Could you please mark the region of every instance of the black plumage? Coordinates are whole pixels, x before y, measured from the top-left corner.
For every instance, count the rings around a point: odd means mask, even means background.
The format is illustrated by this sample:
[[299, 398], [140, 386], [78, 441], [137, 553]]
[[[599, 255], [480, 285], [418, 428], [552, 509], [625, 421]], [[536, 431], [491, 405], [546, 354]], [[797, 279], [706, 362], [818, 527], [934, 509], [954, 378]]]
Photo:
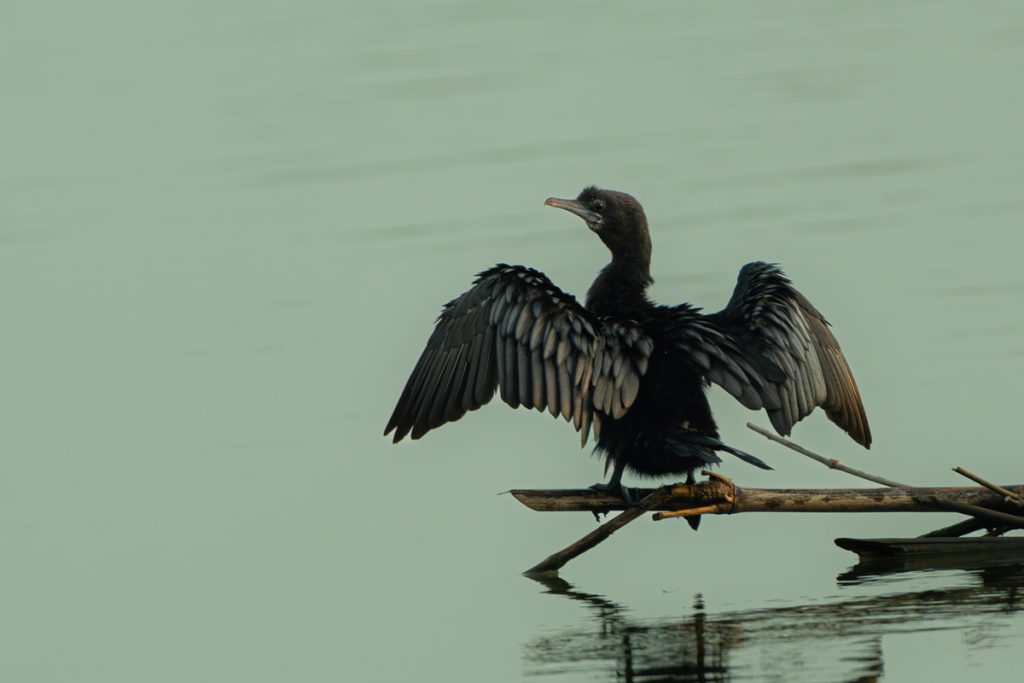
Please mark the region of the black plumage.
[[578, 214], [609, 248], [613, 258], [592, 284], [583, 307], [536, 269], [500, 264], [479, 274], [471, 288], [445, 306], [385, 429], [398, 442], [407, 435], [416, 438], [487, 403], [497, 390], [506, 404], [550, 412], [573, 424], [585, 445], [591, 430], [614, 475], [601, 487], [619, 491], [623, 470], [651, 476], [691, 474], [696, 469], [721, 462], [717, 451], [728, 452], [758, 466], [768, 468], [760, 459], [722, 444], [704, 392], [708, 383], [717, 383], [749, 409], [766, 410], [775, 429], [783, 436], [818, 406], [857, 442], [869, 448], [871, 435], [856, 383], [826, 320], [773, 264], [754, 262], [742, 267], [733, 296], [724, 310], [709, 315], [688, 304], [660, 306], [647, 299], [651, 246], [646, 219], [640, 204], [628, 194], [589, 187], [574, 200], [548, 199], [546, 204]]

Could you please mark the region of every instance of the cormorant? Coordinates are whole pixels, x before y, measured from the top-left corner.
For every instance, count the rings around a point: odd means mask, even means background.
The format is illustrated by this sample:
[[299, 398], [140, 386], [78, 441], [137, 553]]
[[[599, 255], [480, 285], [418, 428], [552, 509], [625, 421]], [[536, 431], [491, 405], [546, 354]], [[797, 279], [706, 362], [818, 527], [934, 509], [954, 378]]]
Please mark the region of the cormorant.
[[548, 198], [544, 204], [577, 214], [611, 251], [612, 259], [589, 288], [584, 307], [535, 269], [501, 264], [479, 273], [471, 288], [445, 306], [387, 424], [385, 435], [393, 431], [395, 444], [409, 434], [414, 439], [489, 402], [498, 388], [506, 404], [547, 411], [572, 423], [584, 446], [593, 427], [598, 451], [614, 469], [609, 482], [594, 487], [628, 496], [620, 483], [624, 470], [651, 476], [686, 474], [692, 483], [694, 470], [722, 462], [715, 451], [724, 451], [769, 470], [759, 458], [722, 444], [704, 392], [709, 383], [718, 384], [750, 410], [765, 409], [776, 432], [788, 436], [793, 425], [821, 405], [828, 417], [860, 444], [868, 448], [872, 440], [858, 388], [828, 322], [773, 263], [753, 262], [742, 267], [733, 295], [724, 310], [709, 315], [686, 303], [675, 306], [656, 305], [647, 298], [651, 245], [645, 213], [636, 199], [625, 193], [588, 187], [575, 200]]

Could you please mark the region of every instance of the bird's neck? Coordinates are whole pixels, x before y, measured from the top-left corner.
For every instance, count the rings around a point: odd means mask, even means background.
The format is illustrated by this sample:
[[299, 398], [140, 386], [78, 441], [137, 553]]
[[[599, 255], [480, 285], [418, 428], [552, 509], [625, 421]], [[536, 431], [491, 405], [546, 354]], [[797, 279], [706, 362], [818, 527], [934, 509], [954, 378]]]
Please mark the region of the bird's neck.
[[647, 288], [653, 281], [649, 272], [649, 259], [629, 258], [625, 255], [617, 255], [598, 275], [587, 294], [585, 307], [597, 314], [635, 319], [640, 312], [650, 305], [645, 293]]

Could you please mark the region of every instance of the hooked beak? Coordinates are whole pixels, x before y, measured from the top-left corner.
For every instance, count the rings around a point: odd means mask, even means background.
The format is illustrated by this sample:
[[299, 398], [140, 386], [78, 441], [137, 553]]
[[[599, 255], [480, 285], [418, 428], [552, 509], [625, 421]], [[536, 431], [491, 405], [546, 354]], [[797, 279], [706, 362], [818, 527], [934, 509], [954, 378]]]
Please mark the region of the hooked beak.
[[566, 210], [582, 218], [593, 229], [600, 224], [602, 218], [600, 214], [594, 212], [589, 210], [582, 204], [576, 200], [562, 199], [552, 197], [545, 200], [545, 205]]

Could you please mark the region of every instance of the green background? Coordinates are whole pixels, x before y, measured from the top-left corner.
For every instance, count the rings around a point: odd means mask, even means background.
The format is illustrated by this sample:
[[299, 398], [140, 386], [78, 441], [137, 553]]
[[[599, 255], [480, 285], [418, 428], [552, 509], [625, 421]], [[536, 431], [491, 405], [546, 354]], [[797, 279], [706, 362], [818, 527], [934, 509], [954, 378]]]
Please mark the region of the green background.
[[[990, 575], [945, 571], [849, 584], [835, 580], [855, 559], [832, 546], [833, 537], [914, 535], [952, 520], [948, 515], [743, 516], [707, 519], [697, 535], [678, 522], [639, 523], [570, 566], [565, 575], [579, 591], [604, 596], [613, 606], [559, 599], [517, 573], [594, 526], [589, 514], [540, 516], [495, 493], [514, 487], [571, 487], [600, 480], [601, 468], [564, 423], [496, 403], [417, 442], [393, 446], [379, 435], [443, 303], [466, 289], [474, 273], [500, 261], [534, 266], [580, 296], [608, 254], [580, 222], [541, 204], [592, 183], [633, 193], [644, 204], [652, 225], [654, 299], [723, 306], [743, 262], [777, 260], [832, 322], [861, 386], [876, 444], [865, 453], [817, 413], [796, 428], [796, 440], [858, 466], [915, 484], [961, 484], [948, 468], [958, 463], [1003, 483], [1024, 481], [1018, 444], [1024, 359], [1022, 247], [1024, 7], [1017, 1], [547, 2], [6, 2], [0, 11], [0, 553], [0, 676], [11, 681], [176, 681], [613, 680], [626, 671], [620, 630], [644, 633], [650, 667], [690, 661], [671, 638], [711, 619], [726, 652], [714, 677], [757, 680], [835, 680], [883, 671], [894, 680], [947, 680], [1014, 674], [1024, 640], [1018, 597], [991, 610], [962, 596], [989, 595]], [[711, 396], [725, 441], [772, 462], [772, 473], [729, 460], [722, 471], [748, 487], [857, 485], [749, 433], [745, 420], [768, 424], [716, 389]], [[551, 650], [586, 635], [599, 645]]]

